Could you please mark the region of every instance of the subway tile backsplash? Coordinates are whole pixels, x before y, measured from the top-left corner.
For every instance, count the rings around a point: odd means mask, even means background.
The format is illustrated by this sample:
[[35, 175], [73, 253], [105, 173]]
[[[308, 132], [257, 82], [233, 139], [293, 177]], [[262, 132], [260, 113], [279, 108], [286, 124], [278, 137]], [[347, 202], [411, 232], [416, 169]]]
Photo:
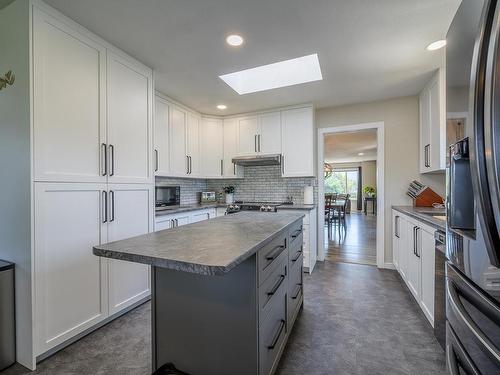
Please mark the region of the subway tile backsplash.
[[304, 177], [285, 178], [281, 176], [280, 166], [246, 166], [244, 172], [244, 178], [240, 179], [194, 179], [178, 178], [156, 177], [156, 184], [161, 185], [178, 185], [181, 189], [181, 204], [193, 204], [198, 203], [198, 197], [197, 193], [203, 191], [212, 191], [221, 192], [224, 186], [232, 185], [235, 186], [235, 199], [249, 201], [274, 201], [278, 202], [285, 201], [288, 196], [292, 196], [294, 203], [300, 204], [303, 203], [303, 191], [305, 186], [313, 186], [314, 194], [314, 202], [317, 203], [317, 180], [313, 177]]

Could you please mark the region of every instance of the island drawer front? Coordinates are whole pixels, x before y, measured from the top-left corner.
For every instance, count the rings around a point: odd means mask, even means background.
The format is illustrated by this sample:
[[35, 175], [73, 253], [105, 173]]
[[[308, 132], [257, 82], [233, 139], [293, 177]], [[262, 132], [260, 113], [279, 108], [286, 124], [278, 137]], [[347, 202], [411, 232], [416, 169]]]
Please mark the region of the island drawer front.
[[280, 298], [282, 291], [287, 289], [288, 283], [288, 264], [286, 254], [283, 253], [279, 264], [262, 284], [259, 288], [259, 298], [260, 316], [261, 318], [266, 317], [273, 305], [274, 299]]
[[288, 303], [288, 317], [290, 323], [291, 319], [299, 306], [302, 299], [303, 291], [303, 264], [302, 266], [303, 259], [301, 255], [297, 262], [301, 262], [296, 266], [292, 267], [289, 272]]
[[274, 269], [275, 265], [279, 263], [279, 259], [282, 253], [286, 251], [287, 245], [287, 232], [282, 232], [275, 237], [270, 243], [258, 251], [258, 253], [259, 285], [266, 280]]
[[284, 287], [284, 289], [276, 296], [277, 298], [272, 303], [273, 305], [269, 313], [261, 324], [259, 330], [259, 375], [268, 375], [278, 359], [278, 355], [284, 342], [287, 335], [287, 295]]
[[[290, 268], [299, 262], [299, 256], [301, 260], [302, 258], [301, 256], [303, 253], [304, 246], [302, 238], [300, 238], [299, 241], [296, 242], [290, 247], [289, 252], [289, 268]], [[301, 236], [302, 237], [302, 233]]]
[[300, 221], [296, 223], [290, 228], [290, 246], [291, 246], [295, 243], [300, 242], [298, 241], [302, 242], [302, 238], [303, 228], [304, 226], [302, 221]]

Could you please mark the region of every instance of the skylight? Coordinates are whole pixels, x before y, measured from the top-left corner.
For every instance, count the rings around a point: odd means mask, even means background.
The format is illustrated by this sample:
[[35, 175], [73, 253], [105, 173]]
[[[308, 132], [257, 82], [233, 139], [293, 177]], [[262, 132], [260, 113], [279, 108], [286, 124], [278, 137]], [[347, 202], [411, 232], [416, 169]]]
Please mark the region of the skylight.
[[323, 79], [317, 53], [301, 57], [252, 68], [220, 76], [220, 78], [236, 91], [240, 95], [294, 85], [321, 80]]

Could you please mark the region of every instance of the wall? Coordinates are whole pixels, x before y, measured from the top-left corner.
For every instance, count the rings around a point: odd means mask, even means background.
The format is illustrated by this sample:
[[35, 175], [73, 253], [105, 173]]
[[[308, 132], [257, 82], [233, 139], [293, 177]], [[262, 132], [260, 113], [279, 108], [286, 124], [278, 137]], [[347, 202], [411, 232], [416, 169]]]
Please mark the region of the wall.
[[294, 202], [299, 204], [303, 202], [303, 190], [305, 186], [314, 186], [314, 192], [315, 202], [317, 202], [317, 180], [314, 178], [282, 178], [280, 166], [246, 166], [244, 172], [244, 179], [207, 180], [207, 190], [221, 191], [224, 186], [232, 185], [235, 186], [235, 200], [280, 202], [286, 200], [287, 196], [292, 196]]
[[385, 129], [385, 158], [384, 162], [385, 174], [385, 254], [385, 262], [392, 262], [391, 221], [391, 205], [412, 205], [411, 199], [405, 194], [408, 184], [414, 179], [419, 180], [444, 196], [445, 186], [445, 174], [427, 175], [420, 175], [419, 170], [419, 119], [418, 96], [412, 96], [375, 102], [337, 107], [324, 108], [316, 110], [316, 124], [319, 128], [342, 126], [373, 122], [383, 121]]
[[0, 258], [16, 263], [15, 273], [16, 281], [16, 299], [17, 361], [25, 366], [33, 368], [32, 327], [32, 299], [31, 286], [32, 282], [31, 241], [30, 153], [29, 51], [29, 7], [28, 0], [19, 0], [0, 10], [0, 76], [11, 69], [15, 75], [15, 84], [0, 91], [0, 250]]

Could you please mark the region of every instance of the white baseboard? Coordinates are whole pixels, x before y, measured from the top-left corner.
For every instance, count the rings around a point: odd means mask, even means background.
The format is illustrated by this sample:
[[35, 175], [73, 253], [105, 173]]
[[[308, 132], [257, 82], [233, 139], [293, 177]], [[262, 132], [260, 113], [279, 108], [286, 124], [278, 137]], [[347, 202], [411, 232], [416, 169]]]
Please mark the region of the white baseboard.
[[391, 262], [385, 262], [382, 267], [382, 268], [386, 269], [390, 269], [394, 270], [396, 269], [393, 263]]

